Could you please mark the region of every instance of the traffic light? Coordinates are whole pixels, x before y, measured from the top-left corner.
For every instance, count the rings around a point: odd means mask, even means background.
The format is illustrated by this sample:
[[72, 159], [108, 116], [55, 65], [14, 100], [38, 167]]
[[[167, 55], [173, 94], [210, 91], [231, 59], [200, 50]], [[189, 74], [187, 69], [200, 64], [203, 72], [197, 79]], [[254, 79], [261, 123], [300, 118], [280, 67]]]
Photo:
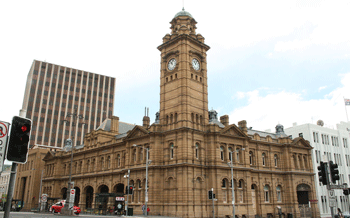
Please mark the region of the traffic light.
[[343, 192], [344, 195], [349, 195], [350, 193], [350, 189], [346, 188], [348, 189], [344, 189]]
[[320, 166], [316, 167], [318, 168], [319, 182], [321, 182], [323, 185], [327, 185], [326, 169], [326, 166], [324, 162], [320, 162]]
[[14, 115], [12, 122], [11, 130], [10, 134], [10, 138], [7, 150], [7, 160], [12, 161], [18, 163], [26, 163], [27, 159], [27, 153], [28, 153], [30, 137], [32, 122], [31, 120], [26, 118], [15, 116]]
[[129, 188], [127, 185], [125, 188], [125, 193], [127, 196]]
[[333, 183], [337, 183], [335, 182], [340, 179], [339, 174], [338, 165], [333, 163], [333, 161], [330, 161], [329, 163], [330, 165], [330, 169], [331, 179]]
[[213, 199], [213, 191], [210, 190], [208, 193], [208, 196], [210, 200]]
[[129, 194], [131, 194], [132, 196], [133, 192], [133, 186], [129, 186]]

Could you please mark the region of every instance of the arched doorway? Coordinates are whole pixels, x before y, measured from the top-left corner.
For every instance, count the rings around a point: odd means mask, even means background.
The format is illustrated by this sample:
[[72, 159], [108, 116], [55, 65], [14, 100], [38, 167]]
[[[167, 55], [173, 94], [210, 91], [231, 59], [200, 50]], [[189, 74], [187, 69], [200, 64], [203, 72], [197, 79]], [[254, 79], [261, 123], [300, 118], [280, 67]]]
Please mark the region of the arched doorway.
[[305, 204], [309, 204], [309, 193], [311, 190], [310, 186], [306, 184], [301, 184], [297, 186], [297, 192], [298, 204], [301, 205]]
[[301, 184], [297, 186], [297, 193], [298, 205], [300, 212], [300, 216], [303, 217], [312, 217], [312, 210], [309, 206], [309, 194], [311, 193], [311, 189], [309, 185], [305, 184]]
[[75, 191], [76, 189], [75, 194], [74, 205], [77, 206], [79, 206], [80, 196], [80, 188], [78, 187], [74, 187]]
[[66, 199], [67, 195], [67, 188], [66, 187], [61, 189], [61, 193], [62, 199]]
[[[97, 207], [102, 210], [106, 211], [107, 210], [108, 200], [109, 195], [108, 197], [109, 190], [108, 186], [104, 185], [102, 185], [98, 188], [98, 192], [100, 193], [96, 199]], [[108, 195], [103, 195], [105, 193]]]
[[86, 198], [85, 201], [86, 203], [85, 207], [88, 208], [92, 208], [93, 196], [93, 188], [91, 186], [87, 186], [85, 189]]
[[124, 184], [118, 183], [120, 184], [115, 185], [114, 188], [113, 192], [116, 193], [124, 194]]

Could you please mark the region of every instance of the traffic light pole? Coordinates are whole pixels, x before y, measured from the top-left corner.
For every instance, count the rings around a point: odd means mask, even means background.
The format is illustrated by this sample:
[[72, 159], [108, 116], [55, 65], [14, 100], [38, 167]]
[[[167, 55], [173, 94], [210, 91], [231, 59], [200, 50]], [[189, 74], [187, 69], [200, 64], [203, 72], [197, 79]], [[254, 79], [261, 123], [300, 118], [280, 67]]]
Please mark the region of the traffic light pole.
[[126, 216], [128, 216], [128, 206], [129, 192], [129, 184], [130, 170], [128, 170], [128, 172], [127, 179], [128, 177], [127, 186], [127, 194], [126, 192], [127, 196], [126, 207], [125, 206], [126, 212]]
[[[17, 167], [18, 164], [13, 162], [12, 164], [10, 177], [8, 191], [6, 205], [5, 207], [4, 218], [8, 218], [10, 217], [10, 213], [12, 202], [13, 195], [14, 191], [16, 177]], [[21, 117], [25, 118], [26, 114], [26, 110], [21, 109], [19, 115]]]
[[212, 202], [213, 212], [212, 210], [213, 214], [213, 218], [215, 218], [215, 213], [214, 200], [214, 196], [213, 187], [211, 190], [213, 194], [212, 195]]
[[[329, 189], [330, 190], [331, 190], [330, 186], [330, 182], [328, 170], [328, 164], [327, 162], [323, 163], [325, 164], [325, 168], [326, 174], [327, 183], [328, 197], [330, 203]], [[331, 216], [333, 218], [334, 218], [334, 214], [333, 207], [330, 206]]]

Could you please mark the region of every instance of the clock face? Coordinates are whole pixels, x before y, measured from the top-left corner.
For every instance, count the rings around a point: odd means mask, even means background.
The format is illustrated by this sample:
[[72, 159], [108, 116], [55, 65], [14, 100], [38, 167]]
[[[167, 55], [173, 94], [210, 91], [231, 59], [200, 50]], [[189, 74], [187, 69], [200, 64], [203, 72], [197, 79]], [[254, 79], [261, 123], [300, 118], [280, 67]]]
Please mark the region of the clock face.
[[172, 58], [174, 59], [171, 59], [168, 63], [168, 70], [172, 71], [175, 67], [176, 65], [176, 59]]
[[200, 68], [200, 64], [198, 60], [194, 58], [192, 61], [192, 63], [193, 69], [198, 71]]

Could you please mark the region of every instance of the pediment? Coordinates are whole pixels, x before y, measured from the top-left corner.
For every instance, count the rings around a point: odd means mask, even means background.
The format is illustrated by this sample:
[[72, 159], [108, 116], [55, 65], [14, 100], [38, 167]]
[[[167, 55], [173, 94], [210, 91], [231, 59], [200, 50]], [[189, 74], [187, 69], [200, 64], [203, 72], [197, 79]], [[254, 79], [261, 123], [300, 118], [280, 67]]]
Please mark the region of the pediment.
[[227, 126], [220, 131], [221, 134], [230, 135], [234, 136], [247, 137], [242, 130], [238, 128], [235, 124], [234, 124]]
[[300, 147], [303, 147], [312, 148], [309, 142], [310, 141], [308, 141], [301, 137], [298, 137], [292, 140], [294, 141], [290, 144]]
[[126, 139], [137, 138], [145, 136], [149, 134], [149, 131], [144, 128], [145, 127], [140, 126], [136, 126], [127, 134]]
[[46, 161], [54, 158], [55, 155], [54, 154], [52, 151], [48, 151], [44, 157], [43, 160]]

